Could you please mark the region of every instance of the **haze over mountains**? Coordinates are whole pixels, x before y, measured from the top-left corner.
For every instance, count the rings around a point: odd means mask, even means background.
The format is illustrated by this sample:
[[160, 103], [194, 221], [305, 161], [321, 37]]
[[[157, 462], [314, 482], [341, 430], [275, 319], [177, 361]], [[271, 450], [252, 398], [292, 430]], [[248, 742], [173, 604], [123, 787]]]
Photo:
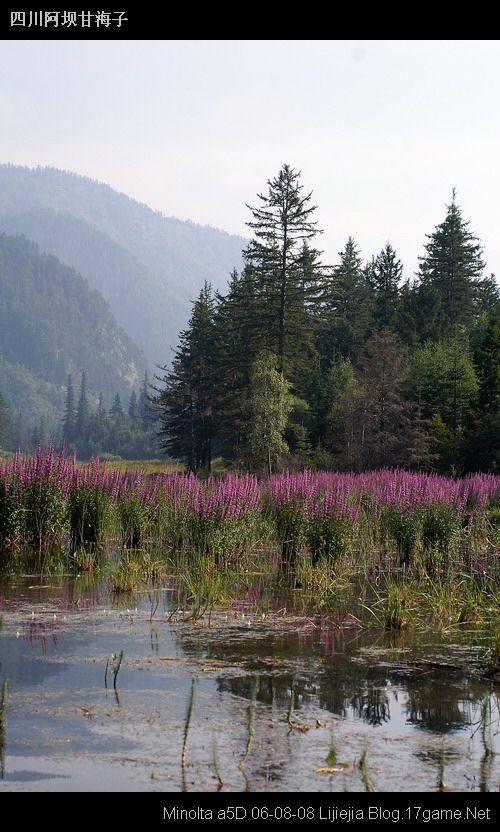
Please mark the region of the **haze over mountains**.
[[74, 268], [87, 279], [91, 288], [98, 289], [110, 305], [113, 315], [144, 353], [150, 367], [170, 361], [170, 346], [175, 346], [179, 331], [187, 324], [191, 303], [207, 279], [216, 288], [225, 289], [231, 269], [241, 267], [241, 252], [246, 240], [217, 229], [167, 217], [97, 181], [52, 168], [29, 168], [0, 164], [0, 229], [8, 233], [21, 233], [39, 244], [42, 251], [56, 255], [61, 261]]
[[[42, 416], [50, 423], [61, 417], [67, 373], [72, 372], [77, 385], [80, 371], [86, 370], [89, 393], [103, 392], [107, 403], [116, 391], [124, 398], [137, 384], [144, 370], [170, 361], [180, 330], [186, 326], [192, 302], [206, 280], [224, 291], [232, 268], [240, 269], [244, 239], [213, 228], [169, 218], [99, 182], [54, 168], [29, 168], [0, 163], [0, 232], [10, 235], [21, 234], [38, 244], [41, 252], [27, 242], [2, 235], [0, 249], [0, 391], [14, 407], [22, 409], [31, 423]], [[43, 257], [40, 252], [55, 256]]]
[[33, 425], [42, 421], [51, 429], [62, 418], [64, 393], [69, 373], [77, 381], [81, 371], [85, 370], [89, 391], [102, 392], [108, 402], [115, 393], [128, 397], [132, 388], [140, 384], [145, 358], [128, 336], [115, 322], [108, 305], [97, 291], [89, 289], [87, 282], [72, 269], [60, 263], [54, 256], [40, 254], [38, 246], [22, 236], [10, 236], [0, 232], [0, 390], [10, 404], [23, 413], [26, 424]]

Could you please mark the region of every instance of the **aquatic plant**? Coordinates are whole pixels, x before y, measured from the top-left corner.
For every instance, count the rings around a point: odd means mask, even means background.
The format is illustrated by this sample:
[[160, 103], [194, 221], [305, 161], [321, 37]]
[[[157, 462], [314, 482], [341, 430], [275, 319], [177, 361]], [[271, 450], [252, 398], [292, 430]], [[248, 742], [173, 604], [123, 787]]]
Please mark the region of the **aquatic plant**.
[[413, 594], [409, 585], [393, 581], [388, 581], [386, 589], [386, 594], [384, 616], [384, 625], [386, 630], [400, 630], [407, 626], [411, 621], [414, 604], [414, 599]]
[[7, 481], [0, 476], [0, 549], [13, 548], [19, 540], [22, 526], [22, 519], [23, 515], [18, 492], [16, 487], [17, 483], [14, 479]]
[[422, 520], [421, 513], [416, 509], [390, 506], [387, 512], [388, 528], [395, 542], [401, 566], [405, 567], [409, 566], [414, 556], [417, 549]]
[[216, 568], [215, 564], [208, 560], [199, 557], [195, 562], [190, 562], [186, 564], [180, 576], [180, 584], [178, 594], [178, 600], [184, 611], [184, 620], [198, 621], [208, 613], [209, 618], [216, 603], [220, 603], [225, 599], [227, 588], [227, 583], [223, 572]]
[[122, 545], [127, 548], [137, 548], [143, 546], [150, 526], [150, 520], [149, 501], [139, 494], [124, 494], [119, 496], [118, 503], [118, 514], [120, 522], [122, 541]]
[[23, 492], [24, 528], [27, 542], [35, 546], [39, 553], [46, 552], [60, 544], [61, 538], [66, 522], [66, 503], [61, 486], [57, 481], [36, 477], [27, 485]]
[[113, 687], [116, 691], [117, 685], [117, 679], [120, 668], [122, 663], [124, 653], [123, 649], [118, 653], [113, 652], [107, 661], [106, 665], [104, 678], [105, 688], [108, 687], [107, 683], [108, 671], [111, 670], [113, 677]]
[[500, 476], [481, 473], [461, 480], [394, 469], [354, 474], [306, 471], [280, 474], [261, 480], [249, 474], [213, 476], [203, 480], [193, 475], [168, 472], [149, 475], [139, 471], [113, 469], [95, 459], [83, 466], [52, 447], [27, 458], [18, 454], [0, 463], [0, 547], [30, 546], [40, 551], [66, 544], [68, 532], [72, 550], [97, 545], [105, 539], [136, 549], [150, 544], [161, 546], [166, 556], [206, 557], [218, 567], [242, 563], [245, 557], [266, 546], [279, 547], [281, 570], [293, 573], [302, 555], [307, 553], [314, 564], [342, 562], [347, 554], [358, 553], [357, 566], [368, 574], [375, 561], [380, 565], [387, 558], [386, 568], [392, 569], [391, 560], [396, 554], [402, 566], [422, 565], [432, 575], [448, 564], [452, 554], [469, 558], [479, 545], [486, 553], [494, 547], [496, 515], [500, 505]]
[[71, 547], [73, 551], [88, 545], [98, 545], [103, 543], [110, 519], [110, 509], [107, 494], [99, 485], [87, 482], [76, 482], [70, 490], [68, 499]]
[[102, 552], [99, 548], [91, 547], [79, 548], [72, 553], [71, 557], [73, 568], [79, 572], [92, 572], [102, 561]]
[[130, 593], [137, 589], [144, 581], [144, 574], [139, 560], [131, 555], [127, 552], [122, 557], [118, 565], [110, 571], [110, 582], [112, 591], [116, 593]]

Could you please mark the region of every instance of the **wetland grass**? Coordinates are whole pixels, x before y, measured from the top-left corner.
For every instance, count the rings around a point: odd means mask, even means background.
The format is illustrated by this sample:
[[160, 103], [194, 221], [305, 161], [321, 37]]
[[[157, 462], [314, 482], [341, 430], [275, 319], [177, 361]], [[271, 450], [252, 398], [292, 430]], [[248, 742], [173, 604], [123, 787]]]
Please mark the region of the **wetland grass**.
[[[338, 611], [343, 596], [358, 597], [375, 625], [394, 631], [424, 625], [426, 617], [443, 629], [497, 620], [499, 595], [500, 476], [478, 474], [461, 480], [394, 470], [352, 474], [317, 472], [284, 473], [260, 480], [249, 474], [227, 474], [202, 480], [190, 474], [163, 472], [150, 474], [108, 467], [96, 460], [84, 466], [50, 448], [31, 457], [15, 456], [0, 463], [0, 547], [3, 565], [37, 554], [39, 569], [63, 568], [62, 554], [69, 551], [73, 567], [84, 573], [106, 568], [113, 592], [153, 591], [156, 582], [167, 577], [174, 584], [178, 605], [192, 622], [211, 615], [217, 605], [266, 596], [261, 587], [267, 583], [268, 591], [294, 593], [313, 613]], [[122, 546], [120, 563], [109, 563], [100, 552]]]
[[117, 688], [117, 678], [122, 664], [124, 653], [123, 649], [118, 653], [112, 653], [110, 657], [108, 657], [105, 670], [104, 679], [105, 688], [108, 689], [107, 679], [108, 681], [108, 673], [109, 669], [113, 675], [113, 687], [116, 692]]

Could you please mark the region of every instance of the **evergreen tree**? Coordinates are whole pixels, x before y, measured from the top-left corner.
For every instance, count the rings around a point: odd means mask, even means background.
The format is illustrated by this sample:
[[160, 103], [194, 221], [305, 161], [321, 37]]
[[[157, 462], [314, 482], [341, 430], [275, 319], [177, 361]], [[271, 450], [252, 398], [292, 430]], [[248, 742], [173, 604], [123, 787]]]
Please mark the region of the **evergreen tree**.
[[437, 288], [430, 282], [424, 282], [420, 283], [407, 281], [401, 288], [399, 310], [396, 329], [403, 342], [411, 347], [415, 347], [428, 341], [438, 340], [443, 327], [442, 304], [441, 296]]
[[489, 470], [496, 473], [500, 472], [500, 308], [498, 304], [487, 317], [482, 339], [475, 351], [474, 358], [479, 387], [476, 407], [465, 433], [464, 453], [465, 467], [467, 471]]
[[477, 236], [473, 235], [469, 229], [470, 222], [464, 221], [460, 207], [456, 204], [456, 193], [453, 189], [451, 205], [447, 206], [447, 214], [444, 220], [431, 235], [427, 235], [429, 242], [425, 244], [426, 254], [420, 258], [420, 276], [422, 284], [431, 286], [439, 293], [442, 313], [440, 331], [435, 334], [434, 339], [445, 336], [461, 327], [469, 328], [481, 305], [482, 296], [487, 287], [482, 275], [485, 267], [482, 257], [482, 247]]
[[121, 419], [124, 415], [123, 407], [122, 407], [120, 395], [117, 393], [114, 398], [112, 405], [109, 412], [109, 416], [115, 421]]
[[138, 401], [137, 395], [134, 388], [131, 393], [129, 402], [128, 411], [128, 415], [130, 419], [134, 422], [139, 416]]
[[108, 418], [105, 406], [102, 391], [99, 395], [97, 408], [93, 418], [93, 440], [94, 444], [93, 451], [94, 453], [102, 451], [104, 449], [107, 436], [109, 431]]
[[495, 412], [500, 411], [500, 307], [488, 315], [482, 341], [474, 356], [479, 385], [478, 403], [480, 412]]
[[285, 163], [274, 179], [268, 180], [268, 191], [266, 195], [258, 194], [261, 204], [257, 207], [248, 206], [254, 218], [246, 224], [254, 231], [254, 237], [244, 252], [245, 262], [252, 267], [259, 303], [259, 328], [268, 345], [278, 356], [278, 371], [292, 378], [294, 366], [292, 351], [294, 336], [298, 326], [303, 326], [305, 306], [318, 295], [318, 287], [322, 277], [318, 251], [304, 245], [321, 233], [312, 217], [317, 207], [311, 204], [311, 193], [302, 194], [303, 187], [299, 182], [301, 175]]
[[397, 323], [399, 307], [400, 287], [403, 266], [391, 244], [389, 242], [373, 260], [366, 269], [366, 277], [372, 296], [372, 305], [373, 323], [377, 329], [389, 328], [394, 329]]
[[66, 445], [69, 446], [73, 443], [76, 433], [76, 414], [74, 392], [71, 373], [68, 377], [65, 408], [63, 423], [63, 439]]
[[159, 432], [161, 449], [185, 460], [190, 470], [196, 471], [201, 468], [210, 470], [212, 457], [213, 411], [215, 383], [214, 364], [214, 302], [210, 285], [206, 283], [194, 305], [188, 328], [180, 336], [180, 344], [176, 352], [171, 368], [161, 367], [166, 375], [154, 377], [165, 386], [161, 390], [156, 388], [156, 395], [153, 400], [159, 415], [160, 428]]
[[462, 464], [463, 440], [465, 429], [471, 417], [478, 390], [478, 383], [467, 341], [462, 336], [446, 341], [435, 343], [429, 341], [415, 350], [412, 357], [409, 393], [419, 408], [423, 418], [428, 422], [432, 451], [440, 458], [436, 460], [436, 467], [443, 471], [458, 470]]
[[88, 437], [88, 432], [90, 424], [90, 408], [86, 386], [86, 375], [84, 371], [82, 371], [79, 399], [76, 414], [76, 440], [79, 447], [84, 447]]
[[259, 349], [266, 345], [266, 333], [260, 329], [260, 320], [255, 285], [251, 267], [247, 265], [240, 276], [235, 269], [230, 276], [228, 291], [225, 296], [217, 295], [217, 303], [214, 313], [214, 399], [217, 398], [217, 434], [220, 445], [220, 450], [233, 460], [241, 460], [248, 415], [247, 397], [250, 378], [250, 367]]
[[323, 365], [327, 370], [338, 356], [348, 358], [356, 364], [360, 362], [371, 324], [371, 313], [369, 287], [362, 266], [362, 261], [353, 238], [349, 237], [344, 250], [340, 254], [340, 264], [334, 268], [333, 273], [326, 284], [322, 300], [322, 325], [318, 342]]

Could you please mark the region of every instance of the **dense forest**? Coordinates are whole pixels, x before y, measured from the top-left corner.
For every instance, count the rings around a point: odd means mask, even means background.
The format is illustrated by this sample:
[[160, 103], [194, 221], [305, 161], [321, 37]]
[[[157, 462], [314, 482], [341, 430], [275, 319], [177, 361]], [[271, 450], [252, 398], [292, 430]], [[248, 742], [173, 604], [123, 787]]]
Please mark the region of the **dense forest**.
[[[99, 395], [97, 406], [93, 407], [87, 389], [85, 372], [81, 374], [81, 379], [78, 395], [76, 395], [71, 374], [68, 379], [61, 438], [62, 443], [68, 452], [73, 452], [81, 459], [88, 459], [96, 455], [103, 459], [115, 456], [130, 459], [148, 459], [158, 455], [157, 427], [149, 400], [149, 379], [146, 371], [138, 393], [132, 388], [127, 405], [123, 405], [119, 393], [116, 394], [110, 408], [106, 409], [102, 394]], [[36, 437], [35, 447], [44, 444], [43, 437]]]
[[42, 255], [35, 244], [20, 236], [15, 237], [0, 233], [0, 388], [7, 411], [3, 418], [4, 447], [29, 449], [34, 431], [47, 437], [60, 431], [68, 374], [78, 374], [85, 369], [90, 395], [96, 399], [100, 390], [106, 403], [110, 405], [116, 393], [128, 399], [133, 388], [140, 384], [145, 365], [145, 359], [126, 333], [118, 327], [105, 301], [97, 291], [92, 291], [82, 277], [52, 256]]
[[[189, 244], [188, 224], [170, 225], [170, 236], [159, 242], [166, 218], [100, 184], [61, 172], [0, 166], [6, 184], [0, 203], [1, 222], [12, 231], [19, 223], [32, 235], [95, 273], [138, 332], [144, 330], [149, 354], [165, 358], [152, 386], [141, 376], [147, 361], [116, 323], [103, 297], [80, 276], [24, 238], [0, 235], [0, 448], [31, 450], [52, 436], [83, 459], [95, 454], [138, 458], [158, 455], [158, 438], [163, 451], [186, 462], [192, 471], [210, 471], [215, 455], [230, 467], [260, 471], [304, 467], [356, 471], [394, 466], [456, 474], [477, 470], [498, 470], [500, 463], [500, 294], [494, 276], [486, 273], [481, 243], [465, 218], [454, 191], [441, 221], [423, 242], [417, 275], [407, 275], [395, 248], [389, 241], [378, 254], [364, 260], [353, 236], [348, 239], [335, 264], [324, 263], [312, 194], [304, 190], [299, 173], [285, 164], [250, 211], [248, 226], [252, 235], [243, 252], [242, 269], [234, 268], [223, 292], [224, 272], [218, 274], [215, 287], [207, 280], [193, 303], [191, 317], [171, 361], [172, 321], [163, 310], [186, 294], [187, 277], [173, 248], [175, 231]], [[182, 276], [174, 288], [164, 279], [162, 306], [157, 301], [160, 285], [157, 269], [162, 258], [169, 260], [167, 272]], [[199, 265], [198, 282], [212, 274], [218, 255]], [[75, 196], [82, 200], [76, 213]]]
[[220, 230], [165, 216], [102, 183], [78, 175], [53, 168], [30, 168], [0, 163], [0, 229], [10, 234], [21, 233], [38, 244], [43, 252], [54, 255], [80, 273], [88, 282], [90, 287], [101, 292], [118, 324], [128, 333], [145, 355], [150, 369], [154, 368], [170, 345], [175, 346], [177, 334], [188, 320], [190, 303], [206, 279], [221, 290], [227, 283], [227, 277], [233, 267], [240, 268], [242, 247], [247, 243], [244, 239]]
[[192, 471], [210, 470], [213, 456], [220, 453], [232, 466], [257, 470], [310, 467], [357, 471], [392, 466], [457, 473], [479, 470], [498, 470], [500, 463], [500, 297], [494, 276], [485, 274], [481, 243], [464, 218], [454, 190], [443, 219], [426, 238], [415, 277], [407, 276], [394, 247], [388, 242], [380, 252], [364, 262], [354, 238], [349, 237], [335, 265], [325, 265], [316, 243], [320, 234], [310, 192], [304, 192], [299, 173], [285, 164], [250, 211], [249, 227], [253, 235], [244, 252], [244, 269], [232, 273], [228, 291], [223, 295], [206, 283], [194, 303], [188, 327], [183, 331], [172, 365], [165, 364], [157, 378], [153, 400], [159, 412], [163, 450], [184, 460]]

